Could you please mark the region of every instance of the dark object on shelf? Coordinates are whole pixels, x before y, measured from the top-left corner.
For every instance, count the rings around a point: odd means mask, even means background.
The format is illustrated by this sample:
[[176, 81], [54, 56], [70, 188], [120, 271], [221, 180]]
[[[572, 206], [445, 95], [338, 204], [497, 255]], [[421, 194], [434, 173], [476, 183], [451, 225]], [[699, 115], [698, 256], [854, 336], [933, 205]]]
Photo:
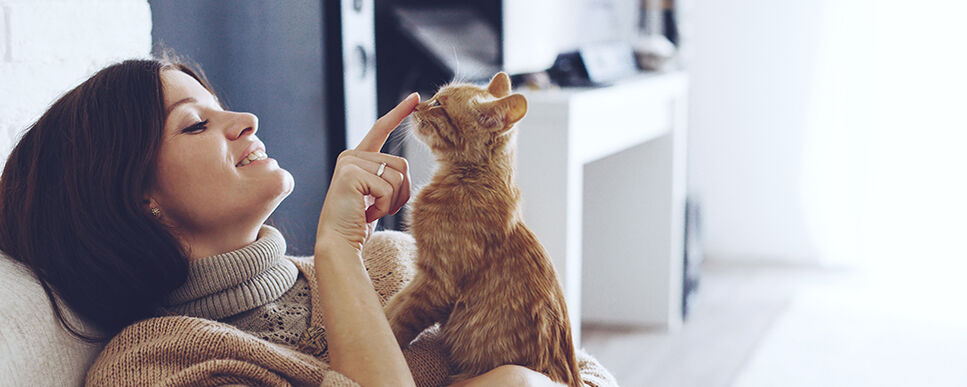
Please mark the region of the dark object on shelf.
[[400, 33], [408, 38], [440, 66], [451, 72], [454, 78], [467, 81], [476, 81], [487, 80], [501, 69], [500, 44], [498, 33], [493, 25], [487, 22], [474, 8], [467, 6], [451, 6], [435, 8], [415, 7], [399, 7], [393, 11], [400, 28]]
[[591, 82], [589, 78], [584, 64], [578, 52], [574, 51], [558, 55], [552, 67], [547, 71], [553, 82], [560, 86], [591, 86]]
[[[426, 97], [431, 95], [441, 86], [455, 80], [471, 82], [489, 80], [492, 75], [501, 69], [501, 2], [497, 0], [450, 0], [443, 2], [436, 0], [382, 0], [375, 2], [375, 35], [377, 71], [377, 111], [384, 112], [390, 110], [409, 93], [416, 91]], [[402, 154], [407, 130], [395, 130], [382, 150], [387, 153]], [[404, 208], [400, 213], [384, 217], [378, 224], [381, 229], [403, 230]]]
[[629, 45], [622, 43], [610, 43], [583, 47], [576, 51], [560, 54], [555, 61], [554, 65], [547, 71], [553, 81], [560, 86], [598, 86], [610, 84], [620, 79], [636, 74], [638, 70], [634, 53]]

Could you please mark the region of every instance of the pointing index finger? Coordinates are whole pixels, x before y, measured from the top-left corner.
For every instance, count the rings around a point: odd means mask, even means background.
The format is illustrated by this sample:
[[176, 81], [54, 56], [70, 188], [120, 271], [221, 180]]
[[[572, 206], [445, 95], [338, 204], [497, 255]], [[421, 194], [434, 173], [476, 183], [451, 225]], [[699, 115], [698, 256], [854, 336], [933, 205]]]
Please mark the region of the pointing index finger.
[[383, 116], [377, 120], [371, 129], [355, 149], [357, 150], [371, 152], [379, 152], [389, 135], [402, 121], [406, 117], [411, 113], [419, 102], [419, 94], [414, 92], [408, 96], [395, 107]]

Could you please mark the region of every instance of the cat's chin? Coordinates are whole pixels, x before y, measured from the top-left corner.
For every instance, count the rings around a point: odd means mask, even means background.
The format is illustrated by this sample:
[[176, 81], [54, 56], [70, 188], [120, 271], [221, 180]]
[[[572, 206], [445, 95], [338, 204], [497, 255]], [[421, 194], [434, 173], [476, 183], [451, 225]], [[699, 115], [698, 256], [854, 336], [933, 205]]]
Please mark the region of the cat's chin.
[[431, 140], [428, 134], [428, 129], [426, 126], [427, 124], [418, 116], [419, 112], [418, 112], [412, 116], [413, 120], [413, 126], [414, 130], [410, 133], [418, 140], [425, 145], [430, 146]]

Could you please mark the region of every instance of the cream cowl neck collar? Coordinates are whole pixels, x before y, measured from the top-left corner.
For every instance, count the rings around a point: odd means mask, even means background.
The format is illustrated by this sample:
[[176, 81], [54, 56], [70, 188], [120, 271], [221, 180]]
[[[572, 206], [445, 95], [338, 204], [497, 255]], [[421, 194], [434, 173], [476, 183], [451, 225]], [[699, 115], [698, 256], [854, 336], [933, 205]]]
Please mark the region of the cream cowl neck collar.
[[184, 285], [173, 291], [166, 300], [166, 307], [169, 311], [183, 315], [216, 320], [235, 315], [264, 305], [279, 298], [294, 285], [298, 277], [298, 269], [289, 259], [285, 258], [286, 244], [282, 235], [277, 229], [263, 224], [258, 234], [256, 241], [240, 249], [191, 261], [189, 263], [188, 277]]

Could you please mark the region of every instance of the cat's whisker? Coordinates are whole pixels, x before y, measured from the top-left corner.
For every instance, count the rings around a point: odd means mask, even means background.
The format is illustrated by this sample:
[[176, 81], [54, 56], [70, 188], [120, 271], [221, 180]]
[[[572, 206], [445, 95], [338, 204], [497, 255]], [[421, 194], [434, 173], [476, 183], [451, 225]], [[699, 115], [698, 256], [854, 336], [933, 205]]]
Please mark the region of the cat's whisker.
[[435, 84], [435, 87], [438, 89], [442, 89], [453, 85], [456, 83], [453, 81], [448, 81], [450, 82], [438, 83], [440, 84]]
[[405, 120], [404, 120], [401, 126], [402, 131], [407, 138], [410, 138], [414, 136], [414, 131], [416, 128], [416, 121], [413, 117], [409, 117]]
[[451, 48], [456, 66], [456, 68], [454, 72], [454, 78], [456, 78], [460, 76], [461, 72], [460, 70], [461, 66], [458, 55], [457, 54], [455, 46], [451, 44]]
[[413, 131], [414, 131], [416, 123], [412, 117], [408, 117], [392, 132], [392, 140], [389, 144], [387, 150], [389, 153], [394, 154], [401, 155], [404, 148], [408, 144], [417, 143], [421, 142], [416, 137]]
[[414, 119], [411, 117], [406, 117], [394, 130], [391, 134], [388, 142], [386, 150], [388, 153], [400, 155], [405, 143], [412, 137], [412, 131], [414, 123]]

